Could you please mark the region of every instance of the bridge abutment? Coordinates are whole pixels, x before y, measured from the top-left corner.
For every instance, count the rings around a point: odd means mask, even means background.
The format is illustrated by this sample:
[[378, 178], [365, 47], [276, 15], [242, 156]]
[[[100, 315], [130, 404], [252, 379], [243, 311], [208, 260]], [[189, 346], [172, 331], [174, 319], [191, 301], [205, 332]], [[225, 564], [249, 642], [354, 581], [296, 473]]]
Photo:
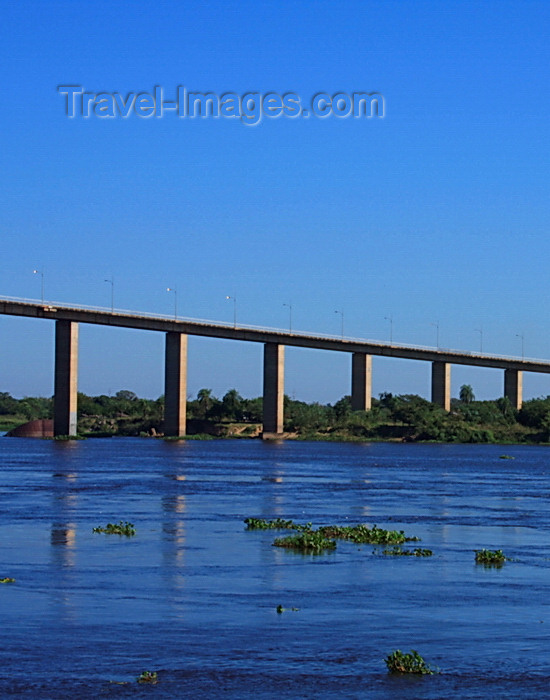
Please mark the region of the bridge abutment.
[[522, 395], [523, 373], [521, 370], [511, 369], [505, 369], [504, 382], [504, 396], [509, 399], [513, 407], [517, 410], [521, 409], [522, 405]]
[[284, 346], [277, 343], [265, 343], [264, 348], [263, 396], [263, 434], [282, 434], [284, 427]]
[[171, 437], [180, 437], [186, 435], [187, 367], [187, 335], [176, 332], [166, 332], [165, 359], [165, 402], [164, 425], [164, 435]]
[[351, 398], [352, 410], [356, 411], [359, 410], [367, 411], [371, 409], [372, 399], [372, 356], [368, 354], [359, 352], [354, 352], [352, 356], [352, 375]]
[[54, 436], [77, 435], [77, 394], [78, 372], [78, 323], [64, 320], [55, 321], [55, 367], [54, 390]]
[[451, 387], [451, 367], [450, 363], [435, 360], [432, 364], [432, 402], [438, 404], [447, 411], [450, 411]]

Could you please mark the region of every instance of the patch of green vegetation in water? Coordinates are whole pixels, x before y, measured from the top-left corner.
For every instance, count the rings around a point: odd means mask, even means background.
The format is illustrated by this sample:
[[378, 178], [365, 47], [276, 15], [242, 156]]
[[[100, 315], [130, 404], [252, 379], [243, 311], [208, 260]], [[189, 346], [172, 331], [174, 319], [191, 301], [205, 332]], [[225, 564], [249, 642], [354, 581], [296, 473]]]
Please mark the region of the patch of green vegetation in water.
[[425, 557], [429, 557], [433, 555], [433, 553], [431, 549], [416, 548], [413, 550], [403, 550], [399, 545], [393, 547], [390, 549], [384, 549], [382, 552], [383, 555], [396, 556], [408, 556]]
[[303, 531], [307, 530], [311, 530], [311, 523], [307, 523], [304, 525], [295, 524], [292, 520], [286, 520], [279, 518], [271, 520], [267, 520], [258, 518], [247, 518], [244, 520], [248, 530], [286, 529]]
[[396, 673], [424, 675], [431, 675], [435, 673], [429, 666], [418, 652], [412, 649], [410, 653], [406, 653], [396, 650], [386, 657], [385, 662], [390, 673]]
[[326, 538], [319, 530], [306, 530], [300, 534], [276, 539], [272, 546], [287, 548], [306, 553], [318, 554], [326, 550], [334, 550], [336, 547], [336, 541]]
[[137, 682], [141, 684], [156, 684], [158, 681], [157, 672], [143, 671], [137, 679]]
[[93, 532], [96, 533], [115, 534], [129, 537], [133, 536], [137, 533], [133, 524], [127, 521], [125, 522], [121, 521], [117, 524], [109, 523], [104, 527], [97, 527], [93, 528]]
[[509, 559], [503, 554], [502, 550], [491, 550], [483, 549], [481, 550], [475, 550], [475, 560], [476, 564], [481, 564], [487, 567], [500, 567]]
[[290, 608], [285, 608], [281, 605], [278, 605], [276, 609], [276, 611], [278, 614], [282, 614], [283, 612], [290, 611], [299, 611], [299, 608], [294, 607]]
[[355, 526], [324, 526], [318, 529], [325, 537], [348, 540], [358, 544], [386, 544], [397, 545], [406, 542], [419, 541], [418, 537], [407, 537], [403, 531], [389, 530], [378, 528], [376, 524], [370, 528], [364, 524], [359, 524]]

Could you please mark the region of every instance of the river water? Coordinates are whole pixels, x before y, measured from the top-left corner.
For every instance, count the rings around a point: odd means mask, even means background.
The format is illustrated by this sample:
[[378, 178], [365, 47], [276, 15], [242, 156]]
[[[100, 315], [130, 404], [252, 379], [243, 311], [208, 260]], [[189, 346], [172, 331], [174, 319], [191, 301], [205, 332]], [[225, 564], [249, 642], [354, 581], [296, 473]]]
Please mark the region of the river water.
[[[486, 698], [548, 698], [550, 607], [550, 471], [548, 447], [452, 445], [283, 443], [230, 440], [174, 443], [151, 439], [101, 439], [67, 443], [3, 438], [0, 442], [0, 576], [15, 577], [16, 583], [0, 585], [0, 696], [40, 699], [141, 697], [266, 699], [331, 698], [415, 699]], [[422, 537], [421, 546], [434, 550], [431, 558], [383, 556], [378, 547], [339, 542], [336, 551], [313, 557], [271, 546], [277, 531], [246, 531], [243, 521], [248, 516], [290, 519], [315, 525], [368, 523]], [[383, 658], [396, 649], [417, 651], [442, 673], [431, 676], [389, 675]], [[497, 570], [474, 564], [474, 549], [501, 549], [513, 559]], [[92, 533], [92, 527], [122, 520], [133, 522], [138, 533], [132, 538]], [[158, 672], [157, 686], [138, 685], [135, 680], [143, 670]]]

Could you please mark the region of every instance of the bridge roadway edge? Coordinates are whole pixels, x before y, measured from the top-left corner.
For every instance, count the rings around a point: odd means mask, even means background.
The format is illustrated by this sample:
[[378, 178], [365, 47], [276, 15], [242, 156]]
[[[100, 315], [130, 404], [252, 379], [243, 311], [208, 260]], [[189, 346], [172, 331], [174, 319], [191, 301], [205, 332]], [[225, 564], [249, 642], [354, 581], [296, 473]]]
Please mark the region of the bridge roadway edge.
[[479, 355], [457, 351], [425, 348], [413, 348], [396, 344], [378, 343], [367, 341], [340, 339], [280, 331], [264, 330], [188, 321], [113, 312], [54, 306], [34, 303], [5, 301], [0, 299], [0, 315], [19, 316], [52, 320], [62, 320], [99, 325], [163, 332], [176, 332], [192, 335], [249, 342], [266, 343], [275, 343], [281, 345], [352, 353], [356, 352], [377, 356], [466, 365], [543, 373], [550, 373], [550, 361], [509, 358], [487, 354]]

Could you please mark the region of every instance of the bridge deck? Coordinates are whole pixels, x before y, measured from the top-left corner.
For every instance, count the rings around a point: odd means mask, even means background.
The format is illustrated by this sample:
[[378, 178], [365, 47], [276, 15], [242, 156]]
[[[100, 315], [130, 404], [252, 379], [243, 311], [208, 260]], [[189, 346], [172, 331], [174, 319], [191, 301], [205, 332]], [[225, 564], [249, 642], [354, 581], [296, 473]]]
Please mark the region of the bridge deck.
[[199, 321], [172, 319], [158, 316], [103, 310], [0, 299], [0, 314], [7, 315], [55, 320], [165, 332], [177, 332], [191, 335], [263, 343], [276, 343], [282, 345], [352, 353], [357, 352], [371, 355], [445, 363], [544, 373], [550, 373], [550, 361], [515, 358], [442, 349], [421, 348], [355, 339], [342, 339], [276, 330], [258, 329]]

